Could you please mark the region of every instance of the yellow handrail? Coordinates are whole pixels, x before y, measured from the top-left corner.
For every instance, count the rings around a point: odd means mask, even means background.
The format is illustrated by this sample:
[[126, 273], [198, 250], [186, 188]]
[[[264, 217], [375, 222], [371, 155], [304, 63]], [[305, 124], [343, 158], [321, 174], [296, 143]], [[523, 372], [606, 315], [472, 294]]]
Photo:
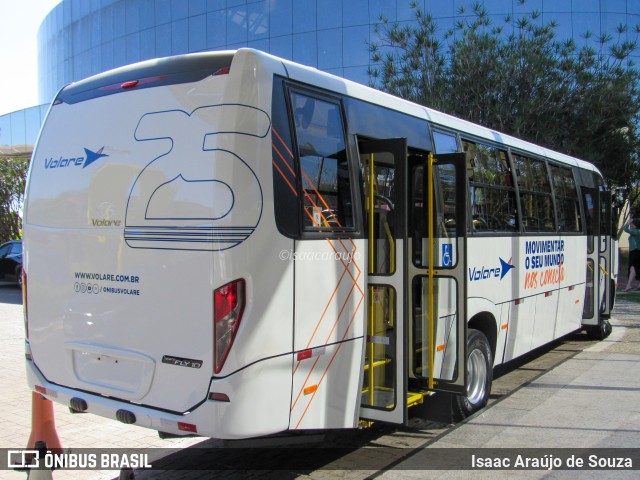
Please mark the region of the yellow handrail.
[[389, 225], [386, 220], [383, 225], [390, 245], [389, 252], [389, 265], [390, 269], [389, 273], [395, 273], [395, 244], [392, 233], [391, 233]]
[[428, 279], [427, 292], [428, 314], [428, 333], [429, 337], [428, 342], [428, 388], [432, 389], [434, 386], [433, 372], [434, 374], [434, 276], [434, 240], [433, 195], [433, 165], [436, 161], [432, 153], [428, 155], [427, 190], [427, 197], [425, 200], [428, 206]]

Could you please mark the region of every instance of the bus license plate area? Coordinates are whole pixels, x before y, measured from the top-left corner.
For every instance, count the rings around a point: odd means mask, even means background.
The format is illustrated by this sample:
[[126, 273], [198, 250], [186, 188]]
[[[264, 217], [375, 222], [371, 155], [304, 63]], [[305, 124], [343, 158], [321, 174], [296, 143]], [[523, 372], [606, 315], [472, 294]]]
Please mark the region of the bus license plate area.
[[73, 368], [76, 377], [80, 382], [93, 386], [92, 391], [97, 389], [100, 394], [113, 395], [132, 400], [140, 399], [149, 392], [155, 366], [153, 360], [143, 355], [130, 352], [122, 352], [99, 350], [94, 347], [90, 348], [77, 348], [71, 348], [71, 353]]

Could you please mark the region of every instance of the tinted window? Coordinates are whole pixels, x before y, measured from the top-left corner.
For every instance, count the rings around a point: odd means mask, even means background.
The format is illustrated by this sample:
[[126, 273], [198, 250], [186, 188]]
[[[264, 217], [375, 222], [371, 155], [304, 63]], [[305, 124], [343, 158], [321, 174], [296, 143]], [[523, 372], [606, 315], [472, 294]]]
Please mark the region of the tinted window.
[[491, 146], [463, 141], [463, 147], [467, 155], [467, 170], [469, 177], [469, 192], [471, 220], [471, 227], [473, 232], [512, 231], [517, 231], [517, 211], [512, 176], [506, 152]]
[[[455, 166], [447, 163], [435, 163], [433, 168], [434, 190], [434, 233], [437, 240], [447, 244], [452, 244], [457, 236], [457, 191], [458, 185]], [[413, 260], [415, 265], [424, 267], [428, 266], [428, 204], [425, 200], [426, 179], [427, 173], [426, 158], [416, 155], [411, 157], [410, 161], [414, 164], [410, 174], [410, 204], [409, 231], [413, 238]], [[456, 248], [444, 250], [441, 246], [434, 253], [434, 260], [438, 266], [452, 267], [456, 262]]]
[[408, 146], [425, 151], [433, 151], [427, 123], [424, 119], [414, 117], [386, 108], [349, 97], [344, 97], [346, 108], [347, 119], [349, 126], [349, 131], [365, 137], [374, 138], [408, 138]]
[[351, 185], [345, 143], [344, 132], [340, 104], [293, 92], [291, 96], [292, 112], [295, 127], [302, 193], [303, 210], [302, 219], [303, 227], [308, 230], [353, 228], [353, 206], [351, 198]]
[[597, 214], [594, 208], [594, 194], [588, 191], [583, 194], [584, 213], [586, 222], [587, 242], [587, 253], [591, 254], [594, 250], [594, 237], [597, 233], [597, 229], [599, 221]]
[[525, 232], [550, 232], [555, 231], [555, 218], [551, 190], [551, 185], [548, 174], [546, 164], [543, 160], [534, 159], [514, 154], [513, 159], [520, 196], [522, 212], [522, 221]]
[[[373, 260], [369, 265], [370, 273], [383, 274], [391, 274], [395, 272], [395, 259], [392, 254], [395, 247], [395, 240], [400, 233], [398, 227], [398, 213], [397, 208], [399, 204], [397, 194], [405, 194], [401, 190], [399, 193], [396, 186], [396, 158], [392, 153], [379, 151], [374, 154], [361, 154], [361, 162], [363, 169], [363, 190], [366, 194], [365, 201], [365, 210], [367, 214], [367, 220], [373, 219], [373, 227], [369, 234], [373, 233]], [[369, 188], [371, 179], [373, 182], [373, 215], [370, 216], [369, 207]], [[374, 165], [373, 178], [370, 173], [371, 165]]]
[[439, 153], [443, 154], [454, 153], [458, 151], [456, 136], [440, 132], [434, 131], [433, 133], [435, 149], [435, 153]]
[[568, 168], [556, 166], [550, 166], [552, 178], [558, 218], [558, 227], [560, 231], [569, 232], [578, 232], [582, 230], [578, 195], [572, 170]]

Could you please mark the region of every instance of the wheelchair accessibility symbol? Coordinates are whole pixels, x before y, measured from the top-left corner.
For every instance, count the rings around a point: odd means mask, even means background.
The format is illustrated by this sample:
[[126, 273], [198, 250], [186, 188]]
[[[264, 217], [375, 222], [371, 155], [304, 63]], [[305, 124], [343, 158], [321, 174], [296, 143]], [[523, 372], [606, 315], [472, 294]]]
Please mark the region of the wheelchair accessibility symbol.
[[442, 247], [442, 266], [445, 267], [449, 267], [453, 266], [452, 248], [452, 244], [443, 244]]

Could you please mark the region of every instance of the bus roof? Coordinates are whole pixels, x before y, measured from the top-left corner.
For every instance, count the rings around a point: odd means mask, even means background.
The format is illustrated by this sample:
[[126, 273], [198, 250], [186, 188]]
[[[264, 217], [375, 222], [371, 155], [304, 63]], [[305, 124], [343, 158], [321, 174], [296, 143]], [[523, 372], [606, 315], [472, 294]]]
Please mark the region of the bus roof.
[[[278, 58], [283, 64], [287, 70], [289, 78], [352, 97], [427, 120], [433, 124], [441, 127], [465, 132], [477, 138], [499, 143], [511, 148], [556, 161], [600, 173], [596, 166], [586, 161], [542, 147], [514, 137], [432, 109], [414, 103], [375, 89], [319, 70], [315, 68], [302, 65], [291, 61]], [[259, 56], [273, 57], [263, 52], [253, 50]], [[251, 49], [242, 49], [237, 52], [252, 51]]]
[[376, 89], [306, 66], [254, 49], [244, 48], [234, 51], [204, 52], [151, 60], [118, 68], [88, 78], [64, 87], [56, 98], [67, 103], [72, 103], [110, 94], [116, 92], [111, 87], [131, 79], [144, 77], [155, 79], [148, 86], [160, 86], [164, 84], [179, 83], [197, 80], [212, 73], [212, 67], [223, 67], [230, 64], [235, 55], [255, 55], [260, 58], [279, 61], [286, 68], [289, 78], [410, 115], [430, 122], [441, 127], [468, 133], [474, 137], [501, 144], [517, 150], [600, 173], [593, 164], [516, 138], [511, 136], [394, 96]]

